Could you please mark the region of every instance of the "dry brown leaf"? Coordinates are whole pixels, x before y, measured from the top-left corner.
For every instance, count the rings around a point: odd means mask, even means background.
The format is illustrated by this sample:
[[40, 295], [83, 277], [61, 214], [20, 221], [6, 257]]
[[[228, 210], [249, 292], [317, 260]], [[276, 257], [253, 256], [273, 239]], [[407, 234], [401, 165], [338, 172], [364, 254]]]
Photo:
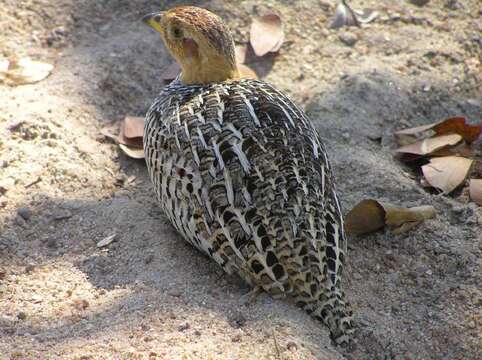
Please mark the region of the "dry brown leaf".
[[34, 61], [29, 58], [22, 58], [13, 61], [3, 60], [0, 64], [0, 79], [10, 85], [20, 85], [36, 83], [46, 78], [50, 74], [53, 69], [53, 65], [37, 61]]
[[360, 24], [364, 24], [368, 23], [372, 21], [379, 15], [378, 12], [371, 9], [365, 9], [362, 11], [357, 10], [353, 10], [342, 0], [336, 9], [334, 19], [328, 27], [334, 29], [340, 28], [344, 26], [356, 26], [360, 27]]
[[250, 31], [250, 42], [256, 55], [259, 56], [263, 56], [270, 52], [277, 52], [280, 48], [284, 40], [284, 34], [283, 25], [280, 17], [275, 14], [268, 14], [253, 20]]
[[128, 116], [126, 116], [123, 123], [124, 125], [123, 133], [125, 137], [130, 138], [143, 137], [144, 129], [144, 118], [140, 117]]
[[434, 130], [438, 135], [453, 134], [459, 134], [466, 142], [470, 143], [478, 139], [482, 131], [482, 124], [474, 125], [466, 124], [466, 119], [463, 117], [452, 117], [439, 122], [429, 124], [412, 128], [401, 130], [394, 133], [397, 135], [413, 135], [425, 131], [430, 130]]
[[443, 193], [448, 194], [464, 182], [470, 170], [473, 160], [461, 157], [453, 156], [449, 156], [443, 157], [432, 158], [429, 164], [422, 166], [422, 170], [426, 180], [430, 185], [443, 191]]
[[117, 138], [118, 143], [126, 145], [132, 148], [143, 148], [143, 130], [144, 122], [143, 118], [137, 117], [126, 116], [124, 120], [121, 124], [119, 134]]
[[247, 50], [248, 52], [247, 46], [243, 44], [244, 45], [237, 45], [235, 48], [235, 54], [236, 62], [239, 64], [244, 64], [246, 60], [247, 54]]
[[421, 206], [409, 208], [405, 208], [386, 203], [380, 203], [385, 211], [385, 222], [388, 227], [392, 228], [392, 233], [397, 234], [404, 233], [411, 229], [425, 220], [435, 217], [436, 212], [434, 206]]
[[353, 208], [346, 216], [345, 224], [347, 233], [357, 235], [372, 232], [387, 226], [391, 229], [394, 234], [400, 234], [406, 232], [422, 222], [435, 216], [435, 209], [431, 206], [423, 206], [408, 208], [401, 207], [371, 199], [367, 199], [362, 201]]
[[360, 202], [348, 213], [345, 219], [345, 226], [347, 233], [357, 235], [372, 232], [382, 228], [385, 224], [385, 213], [380, 203], [375, 200], [369, 199]]
[[142, 148], [132, 147], [128, 146], [124, 144], [119, 144], [120, 149], [128, 156], [135, 159], [143, 159], [144, 157], [144, 151]]
[[449, 135], [443, 135], [421, 140], [411, 144], [403, 146], [396, 150], [397, 152], [402, 153], [407, 153], [419, 155], [425, 155], [430, 154], [434, 152], [447, 146], [451, 146], [455, 145], [462, 140], [462, 136], [457, 134], [451, 134]]
[[242, 64], [238, 64], [238, 69], [242, 78], [257, 79], [258, 79], [258, 77], [256, 73], [251, 68], [246, 65]]
[[482, 206], [482, 179], [471, 179], [469, 183], [469, 190], [470, 198], [477, 204]]

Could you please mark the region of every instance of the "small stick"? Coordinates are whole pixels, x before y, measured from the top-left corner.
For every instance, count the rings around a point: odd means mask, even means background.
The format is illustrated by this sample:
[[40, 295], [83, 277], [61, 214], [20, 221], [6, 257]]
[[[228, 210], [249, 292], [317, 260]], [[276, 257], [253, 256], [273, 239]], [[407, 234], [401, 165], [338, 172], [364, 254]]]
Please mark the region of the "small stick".
[[30, 183], [24, 186], [25, 188], [29, 188], [34, 185], [38, 183], [42, 180], [41, 177], [38, 177], [37, 179]]
[[282, 360], [279, 347], [276, 338], [275, 334], [274, 329], [272, 329], [272, 333], [274, 341], [275, 349], [276, 349], [277, 359]]

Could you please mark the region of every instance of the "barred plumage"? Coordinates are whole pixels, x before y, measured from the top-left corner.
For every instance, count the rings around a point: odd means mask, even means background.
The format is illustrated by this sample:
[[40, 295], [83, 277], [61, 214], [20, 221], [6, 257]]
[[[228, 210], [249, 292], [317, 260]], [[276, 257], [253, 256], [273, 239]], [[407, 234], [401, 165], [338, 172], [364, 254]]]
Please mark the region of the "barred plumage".
[[161, 207], [179, 233], [189, 242], [212, 258], [228, 273], [235, 273], [252, 286], [259, 286], [275, 298], [291, 294], [305, 310], [328, 325], [337, 344], [347, 342], [352, 331], [351, 313], [346, 303], [340, 282], [346, 254], [346, 243], [341, 212], [325, 148], [310, 120], [289, 98], [268, 84], [257, 80], [239, 79], [207, 84], [185, 84], [178, 78], [163, 90], [146, 115], [144, 142], [146, 162]]

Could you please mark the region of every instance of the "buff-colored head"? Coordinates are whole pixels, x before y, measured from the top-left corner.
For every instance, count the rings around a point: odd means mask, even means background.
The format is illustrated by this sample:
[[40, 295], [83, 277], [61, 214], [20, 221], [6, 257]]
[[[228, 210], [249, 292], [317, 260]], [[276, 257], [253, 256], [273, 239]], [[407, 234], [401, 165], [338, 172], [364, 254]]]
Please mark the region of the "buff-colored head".
[[204, 9], [188, 6], [172, 8], [168, 11], [146, 15], [142, 20], [160, 33], [165, 44], [182, 69], [181, 79], [184, 84], [202, 84], [226, 81], [232, 79], [236, 79], [240, 77], [236, 64], [233, 39], [228, 28], [218, 16]]

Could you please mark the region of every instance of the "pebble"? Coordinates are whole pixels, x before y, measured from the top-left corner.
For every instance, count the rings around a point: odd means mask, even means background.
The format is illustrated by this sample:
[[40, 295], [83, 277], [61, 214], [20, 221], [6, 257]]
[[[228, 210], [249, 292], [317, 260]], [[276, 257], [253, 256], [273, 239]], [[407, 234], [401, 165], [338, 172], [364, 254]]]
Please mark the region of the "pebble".
[[57, 248], [57, 240], [54, 238], [52, 238], [47, 241], [47, 247], [53, 249]]
[[180, 330], [181, 332], [186, 330], [190, 328], [190, 327], [189, 323], [183, 323], [185, 324], [181, 324], [178, 328], [179, 332]]
[[287, 349], [291, 351], [294, 351], [298, 349], [298, 345], [293, 341], [289, 341], [286, 345]]
[[243, 327], [246, 323], [247, 320], [244, 315], [240, 312], [235, 312], [230, 318], [229, 320], [230, 324], [233, 328], [239, 328]]
[[354, 34], [347, 32], [345, 32], [341, 34], [340, 33], [339, 38], [341, 42], [348, 46], [352, 46], [355, 45], [358, 40], [358, 38]]
[[17, 318], [20, 320], [24, 320], [28, 317], [27, 316], [25, 312], [20, 312], [17, 314]]
[[32, 214], [31, 213], [30, 209], [25, 207], [24, 207], [17, 209], [17, 214], [25, 220], [28, 221], [31, 217]]
[[428, 4], [429, 0], [410, 0], [411, 3], [417, 6], [421, 6], [420, 7], [425, 5]]

